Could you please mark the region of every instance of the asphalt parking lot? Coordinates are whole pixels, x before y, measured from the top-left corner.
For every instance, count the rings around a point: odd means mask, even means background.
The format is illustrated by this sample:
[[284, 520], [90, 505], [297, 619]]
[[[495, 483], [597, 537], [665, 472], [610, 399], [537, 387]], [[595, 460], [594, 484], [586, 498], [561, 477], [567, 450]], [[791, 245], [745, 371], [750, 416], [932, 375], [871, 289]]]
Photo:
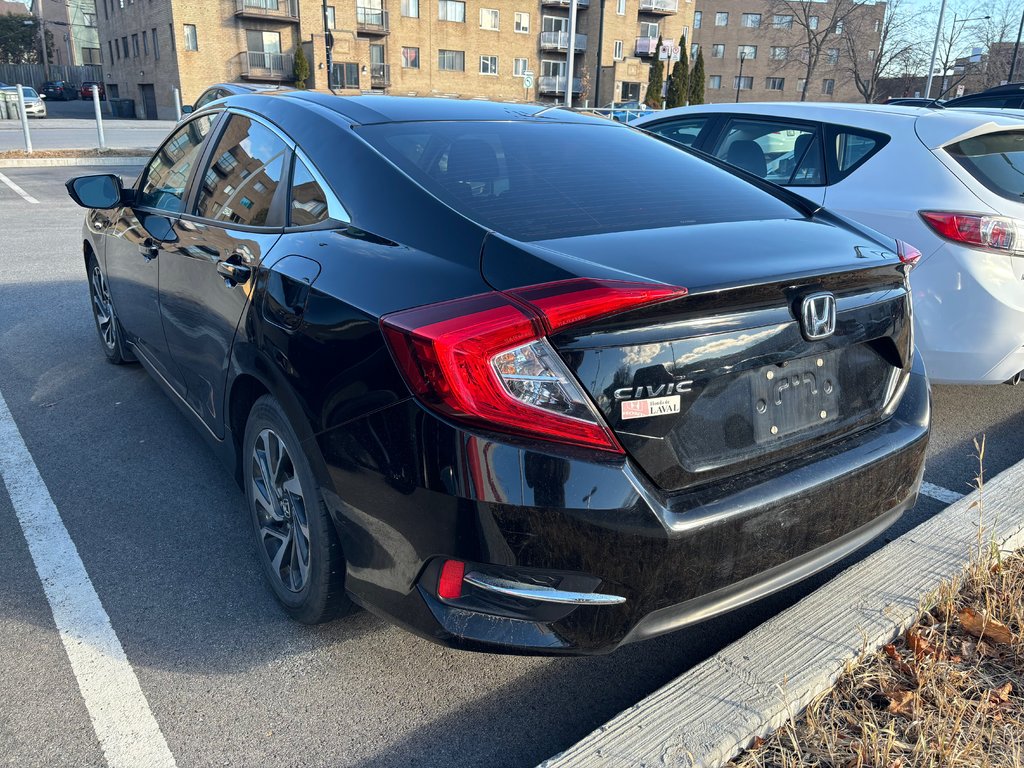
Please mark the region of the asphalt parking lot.
[[[850, 562], [741, 611], [598, 658], [535, 658], [463, 653], [434, 646], [363, 612], [322, 627], [303, 627], [286, 619], [261, 579], [241, 493], [199, 436], [139, 366], [112, 367], [103, 358], [90, 314], [80, 243], [81, 213], [66, 196], [63, 181], [90, 168], [0, 169], [0, 390], [107, 613], [177, 765], [488, 766], [530, 766], [558, 752], [644, 696], [816, 587]], [[0, 557], [9, 576], [0, 582], [0, 650], [4, 661], [0, 707], [0, 765], [103, 765], [105, 761], [9, 497], [0, 491]], [[990, 476], [1024, 457], [1024, 387], [936, 387], [934, 425], [926, 476], [932, 494], [965, 493], [978, 468], [972, 440], [986, 434], [985, 470]], [[943, 509], [937, 498], [924, 497], [875, 547]], [[100, 169], [133, 177], [137, 169]]]

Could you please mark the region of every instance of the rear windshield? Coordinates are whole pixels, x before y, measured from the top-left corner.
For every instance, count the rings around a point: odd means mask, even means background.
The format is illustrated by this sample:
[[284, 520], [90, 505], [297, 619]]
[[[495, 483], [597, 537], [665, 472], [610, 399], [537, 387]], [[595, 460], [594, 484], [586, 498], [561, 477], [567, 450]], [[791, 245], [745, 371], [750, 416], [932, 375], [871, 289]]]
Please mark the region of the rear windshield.
[[399, 123], [365, 126], [358, 129], [370, 143], [429, 192], [483, 226], [521, 241], [528, 241], [715, 222], [797, 218], [802, 214], [771, 194], [735, 176], [652, 137], [615, 125], [529, 122], [466, 122]]
[[1024, 199], [1024, 131], [1008, 131], [969, 138], [946, 148], [947, 152], [955, 159], [975, 178], [989, 189], [1003, 197], [1017, 201]]

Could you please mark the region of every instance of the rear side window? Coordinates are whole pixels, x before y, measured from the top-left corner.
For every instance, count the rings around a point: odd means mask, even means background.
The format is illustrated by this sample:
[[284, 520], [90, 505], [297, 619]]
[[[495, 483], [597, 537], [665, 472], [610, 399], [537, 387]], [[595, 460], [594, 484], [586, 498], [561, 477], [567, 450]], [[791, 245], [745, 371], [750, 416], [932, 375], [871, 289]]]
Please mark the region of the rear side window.
[[829, 126], [829, 141], [830, 183], [836, 183], [849, 175], [863, 164], [873, 155], [888, 143], [889, 139], [887, 135], [839, 126]]
[[195, 210], [196, 215], [215, 220], [250, 226], [279, 226], [280, 222], [273, 221], [271, 212], [274, 196], [285, 172], [285, 163], [289, 150], [284, 141], [268, 128], [241, 115], [232, 114], [211, 156], [210, 164], [203, 175]]
[[969, 138], [945, 148], [947, 152], [975, 178], [986, 187], [1002, 197], [1019, 202], [1024, 198], [1024, 131], [1006, 131]]
[[315, 179], [313, 175], [301, 159], [296, 158], [294, 166], [291, 190], [290, 217], [290, 226], [304, 226], [320, 223], [328, 218], [328, 206], [327, 195]]
[[996, 108], [1016, 108], [1020, 106], [1021, 98], [1019, 95], [1004, 95], [1000, 96], [980, 96], [976, 98], [966, 98], [949, 105], [951, 107], [956, 107], [975, 108], [979, 107]]
[[429, 192], [484, 227], [526, 241], [727, 221], [798, 218], [803, 214], [775, 196], [707, 162], [638, 131], [608, 123], [547, 123], [539, 121], [395, 123], [363, 126], [357, 129], [370, 143]]
[[649, 126], [643, 126], [644, 130], [661, 136], [675, 143], [685, 146], [693, 146], [698, 136], [709, 119], [706, 117], [691, 117], [665, 121]]
[[714, 153], [726, 162], [774, 183], [786, 186], [816, 186], [824, 184], [824, 179], [821, 144], [816, 126], [800, 123], [789, 123], [781, 120], [731, 119]]

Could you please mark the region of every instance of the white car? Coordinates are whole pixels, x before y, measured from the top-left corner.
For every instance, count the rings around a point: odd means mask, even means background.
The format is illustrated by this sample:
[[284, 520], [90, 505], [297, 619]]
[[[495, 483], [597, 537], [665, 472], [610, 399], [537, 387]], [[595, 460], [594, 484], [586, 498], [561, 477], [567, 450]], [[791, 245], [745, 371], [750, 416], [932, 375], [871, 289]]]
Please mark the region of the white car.
[[1018, 383], [1024, 370], [1024, 117], [1005, 112], [966, 109], [942, 110], [884, 105], [780, 103], [688, 106], [640, 117], [632, 125], [719, 158], [760, 177], [786, 187], [834, 211], [915, 246], [923, 254], [912, 278], [917, 341], [932, 380], [944, 383]]
[[[22, 91], [24, 99], [26, 116], [31, 117], [45, 118], [47, 115], [47, 109], [44, 101], [45, 97], [37, 93], [34, 88], [26, 86], [22, 86]], [[11, 94], [16, 99], [17, 90], [16, 86], [6, 86], [0, 87], [0, 91]]]

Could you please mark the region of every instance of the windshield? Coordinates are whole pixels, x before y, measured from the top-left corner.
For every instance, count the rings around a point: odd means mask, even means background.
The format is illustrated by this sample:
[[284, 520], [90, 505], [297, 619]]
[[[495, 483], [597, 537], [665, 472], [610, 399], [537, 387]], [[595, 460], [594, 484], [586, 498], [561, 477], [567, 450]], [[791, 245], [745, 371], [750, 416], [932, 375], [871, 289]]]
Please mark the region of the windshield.
[[963, 140], [946, 148], [947, 152], [955, 159], [976, 179], [989, 189], [1003, 197], [1017, 201], [1024, 197], [1024, 131], [1007, 131], [987, 134]]
[[364, 126], [358, 130], [379, 151], [434, 196], [488, 229], [525, 241], [726, 221], [799, 218], [802, 214], [773, 195], [709, 163], [647, 135], [612, 124], [470, 121], [401, 123]]

